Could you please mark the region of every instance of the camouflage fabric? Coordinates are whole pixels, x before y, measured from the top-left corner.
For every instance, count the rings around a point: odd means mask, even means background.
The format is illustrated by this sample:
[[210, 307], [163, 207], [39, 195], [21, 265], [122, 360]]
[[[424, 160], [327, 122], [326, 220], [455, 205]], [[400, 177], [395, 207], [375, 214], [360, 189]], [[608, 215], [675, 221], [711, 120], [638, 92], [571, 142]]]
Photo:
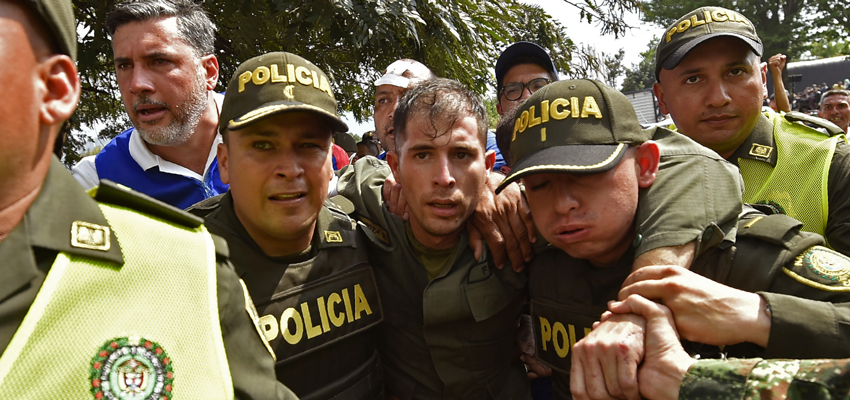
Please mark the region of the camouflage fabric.
[[850, 359], [834, 360], [766, 360], [758, 359], [702, 360], [694, 364], [689, 370], [683, 381], [680, 391], [680, 399], [694, 400], [699, 399], [759, 399], [763, 400], [776, 399], [850, 399]]

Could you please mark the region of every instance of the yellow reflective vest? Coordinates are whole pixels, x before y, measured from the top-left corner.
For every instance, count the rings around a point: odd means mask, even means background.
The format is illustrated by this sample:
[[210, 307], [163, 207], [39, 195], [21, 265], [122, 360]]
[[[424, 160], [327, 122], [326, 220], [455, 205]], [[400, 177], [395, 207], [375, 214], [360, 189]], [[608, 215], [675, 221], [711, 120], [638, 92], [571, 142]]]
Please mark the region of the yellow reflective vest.
[[211, 237], [204, 227], [191, 228], [144, 215], [120, 206], [99, 204], [110, 226], [102, 226], [76, 221], [72, 231], [72, 240], [78, 246], [108, 247], [120, 245], [126, 263], [122, 266], [110, 262], [59, 252], [33, 304], [0, 359], [0, 399], [233, 399], [233, 388], [223, 342], [218, 313], [215, 248]]

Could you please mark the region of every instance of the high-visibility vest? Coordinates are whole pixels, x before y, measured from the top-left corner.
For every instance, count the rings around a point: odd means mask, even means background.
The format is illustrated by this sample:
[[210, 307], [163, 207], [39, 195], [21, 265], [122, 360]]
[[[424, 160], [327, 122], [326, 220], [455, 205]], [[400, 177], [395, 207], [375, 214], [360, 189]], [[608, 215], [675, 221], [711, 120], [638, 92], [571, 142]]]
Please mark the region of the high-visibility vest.
[[843, 140], [842, 136], [828, 137], [819, 132], [800, 124], [789, 122], [780, 114], [766, 113], [775, 128], [773, 132], [777, 154], [777, 163], [775, 168], [768, 163], [749, 159], [739, 158], [738, 163], [745, 185], [743, 200], [747, 203], [765, 203], [781, 206], [781, 211], [803, 223], [803, 230], [824, 235], [828, 214], [828, 195], [827, 191], [829, 170], [838, 140]]
[[126, 263], [122, 266], [106, 261], [64, 253], [59, 253], [33, 303], [0, 359], [0, 399], [177, 399], [233, 399], [233, 389], [219, 321], [216, 276], [216, 254], [212, 238], [203, 226], [192, 228], [143, 215], [124, 207], [101, 203], [100, 207], [110, 226], [95, 225], [81, 231], [89, 235], [109, 235], [109, 229], [114, 230]]

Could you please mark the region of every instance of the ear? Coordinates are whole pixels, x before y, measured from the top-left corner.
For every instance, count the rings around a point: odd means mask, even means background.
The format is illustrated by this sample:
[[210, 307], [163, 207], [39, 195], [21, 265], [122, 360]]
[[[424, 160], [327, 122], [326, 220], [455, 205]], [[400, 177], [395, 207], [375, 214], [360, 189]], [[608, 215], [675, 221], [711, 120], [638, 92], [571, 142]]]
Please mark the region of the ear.
[[638, 183], [640, 188], [648, 188], [654, 183], [659, 166], [660, 155], [658, 147], [656, 143], [652, 141], [647, 141], [640, 145], [635, 152], [635, 160], [638, 165]]
[[664, 97], [663, 88], [660, 83], [657, 82], [653, 84], [653, 91], [658, 101], [659, 109], [662, 114], [669, 114], [669, 111], [667, 107], [666, 102]]
[[496, 108], [497, 112], [500, 117], [504, 114], [503, 113], [501, 106], [500, 101], [499, 102], [497, 98]]
[[485, 163], [487, 170], [487, 171], [491, 171], [493, 168], [495, 163], [496, 157], [495, 152], [494, 150], [490, 150], [485, 153]]
[[55, 125], [60, 124], [70, 118], [77, 106], [81, 93], [79, 77], [74, 62], [66, 55], [55, 54], [48, 57], [39, 64], [39, 77], [43, 85], [44, 91], [39, 111], [40, 122], [45, 125]]
[[768, 98], [767, 79], [767, 63], [761, 63], [760, 66], [760, 72], [762, 80], [762, 99], [764, 99]]
[[399, 171], [399, 160], [397, 155], [395, 151], [388, 151], [386, 155], [386, 160], [391, 169], [397, 184], [402, 184], [401, 175]]
[[500, 172], [501, 172], [506, 175], [510, 174], [511, 171], [511, 167], [506, 165], [504, 165], [500, 167]]
[[217, 147], [217, 155], [219, 166], [220, 179], [225, 185], [230, 183], [229, 177], [228, 160], [228, 146], [224, 143], [220, 143]]
[[210, 54], [201, 58], [201, 66], [204, 70], [205, 78], [206, 85], [208, 90], [214, 90], [217, 86], [219, 75], [219, 64], [217, 59], [215, 55]]

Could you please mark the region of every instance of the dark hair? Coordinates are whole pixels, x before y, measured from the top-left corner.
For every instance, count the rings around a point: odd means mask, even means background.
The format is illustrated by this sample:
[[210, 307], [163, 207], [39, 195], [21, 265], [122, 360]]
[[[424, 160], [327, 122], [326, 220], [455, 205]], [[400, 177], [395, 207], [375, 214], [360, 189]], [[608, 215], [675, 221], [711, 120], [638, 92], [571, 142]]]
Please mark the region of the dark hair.
[[[552, 65], [551, 61], [540, 58], [532, 55], [525, 54], [523, 55], [519, 55], [510, 59], [507, 64], [504, 70], [506, 75], [513, 68], [518, 65], [527, 64], [535, 64], [546, 70], [552, 82], [558, 81], [558, 76], [556, 71], [550, 71]], [[503, 86], [504, 75], [502, 81], [498, 81], [496, 89], [497, 94], [500, 92]]]
[[206, 11], [199, 5], [190, 0], [125, 0], [117, 5], [113, 11], [108, 14], [106, 24], [109, 35], [114, 37], [114, 33], [120, 26], [133, 22], [139, 22], [168, 17], [176, 17], [181, 38], [195, 49], [196, 57], [214, 53], [214, 35], [215, 29]]
[[507, 166], [512, 166], [514, 162], [510, 149], [516, 118], [516, 110], [520, 107], [514, 107], [514, 108], [504, 113], [495, 130], [496, 144]]
[[832, 89], [823, 93], [821, 97], [819, 108], [822, 108], [823, 103], [825, 99], [831, 96], [838, 95], [842, 95], [847, 97], [850, 98], [850, 91], [842, 89]]
[[378, 148], [378, 144], [373, 140], [362, 140], [356, 145], [361, 146], [365, 146], [369, 155], [376, 156], [378, 156], [380, 152]]
[[394, 114], [395, 146], [397, 151], [405, 140], [407, 123], [414, 117], [419, 116], [426, 117], [433, 130], [433, 139], [445, 134], [463, 117], [470, 115], [475, 118], [478, 126], [478, 135], [482, 146], [486, 145], [486, 135], [488, 124], [488, 119], [485, 107], [479, 97], [458, 81], [442, 78], [434, 78], [423, 82], [406, 91], [402, 97]]

